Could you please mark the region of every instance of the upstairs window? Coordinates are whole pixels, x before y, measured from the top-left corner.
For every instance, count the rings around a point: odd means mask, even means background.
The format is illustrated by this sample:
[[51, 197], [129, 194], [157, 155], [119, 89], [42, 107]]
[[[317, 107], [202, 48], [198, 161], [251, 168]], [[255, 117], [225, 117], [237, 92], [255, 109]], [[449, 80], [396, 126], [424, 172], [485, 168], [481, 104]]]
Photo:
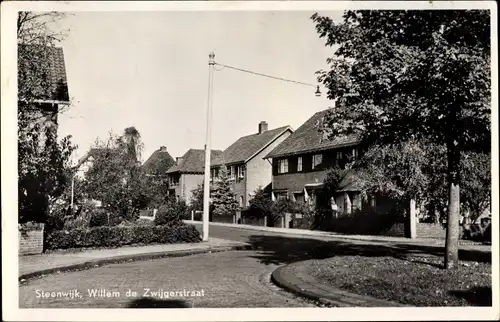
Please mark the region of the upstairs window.
[[233, 165], [234, 166], [229, 166], [228, 169], [230, 179], [233, 180], [235, 179], [235, 174], [236, 176], [235, 170], [235, 166]]
[[243, 179], [245, 175], [245, 165], [242, 165], [238, 166], [237, 170], [237, 174], [239, 179]]
[[288, 173], [288, 159], [281, 159], [283, 160], [278, 160], [278, 173]]
[[297, 162], [297, 170], [298, 172], [302, 171], [303, 167], [303, 162], [302, 157], [298, 157]]
[[314, 169], [318, 167], [322, 162], [322, 154], [315, 154], [317, 155], [313, 155], [312, 169]]

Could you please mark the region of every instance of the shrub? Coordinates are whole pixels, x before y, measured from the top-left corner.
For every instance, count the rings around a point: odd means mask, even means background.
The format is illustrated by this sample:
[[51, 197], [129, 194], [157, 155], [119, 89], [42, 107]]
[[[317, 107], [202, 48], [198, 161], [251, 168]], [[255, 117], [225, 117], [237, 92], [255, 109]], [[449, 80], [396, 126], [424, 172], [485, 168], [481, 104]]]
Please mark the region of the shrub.
[[64, 228], [66, 218], [70, 217], [71, 213], [71, 207], [65, 204], [55, 204], [50, 214], [48, 215], [46, 224], [45, 229], [47, 231], [56, 230], [60, 230]]
[[127, 220], [125, 220], [121, 221], [118, 225], [115, 226], [124, 227], [129, 227], [136, 226], [137, 224], [136, 222]]
[[171, 201], [166, 203], [159, 207], [154, 222], [157, 225], [162, 225], [179, 222], [184, 219], [189, 217], [189, 209], [184, 199], [179, 201]]
[[70, 217], [66, 217], [63, 229], [65, 230], [80, 229], [88, 228], [89, 227], [91, 214], [82, 212], [82, 213], [75, 218]]
[[141, 226], [154, 226], [155, 224], [153, 220], [143, 218], [139, 218], [135, 223], [136, 225]]
[[338, 218], [333, 218], [331, 226], [331, 230], [336, 232], [352, 234], [383, 235], [392, 228], [395, 224], [404, 222], [404, 217], [400, 215], [397, 211], [379, 211], [368, 206], [366, 209], [358, 210], [349, 215], [345, 215]]
[[53, 231], [47, 234], [46, 241], [46, 249], [60, 249], [90, 247], [116, 247], [134, 244], [146, 244], [159, 243], [163, 244], [174, 243], [193, 243], [201, 241], [200, 235], [194, 226], [179, 222], [174, 224], [157, 226], [111, 226], [94, 227], [85, 229], [81, 228], [66, 230]]
[[90, 215], [89, 227], [94, 227], [107, 226], [109, 225], [109, 221], [108, 212], [105, 210], [101, 208], [97, 209], [95, 209]]

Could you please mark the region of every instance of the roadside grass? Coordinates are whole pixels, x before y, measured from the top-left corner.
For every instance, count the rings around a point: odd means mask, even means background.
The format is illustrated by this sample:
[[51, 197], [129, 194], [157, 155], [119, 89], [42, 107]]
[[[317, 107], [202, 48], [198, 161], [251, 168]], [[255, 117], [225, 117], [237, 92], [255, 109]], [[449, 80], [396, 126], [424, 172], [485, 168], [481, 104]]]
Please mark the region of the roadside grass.
[[457, 268], [448, 270], [442, 269], [442, 258], [429, 255], [409, 255], [411, 256], [397, 258], [388, 256], [377, 257], [351, 256], [339, 256], [325, 259], [306, 262], [308, 273], [319, 281], [349, 292], [401, 303], [414, 306], [492, 306], [491, 273], [491, 264], [467, 261], [461, 261]]

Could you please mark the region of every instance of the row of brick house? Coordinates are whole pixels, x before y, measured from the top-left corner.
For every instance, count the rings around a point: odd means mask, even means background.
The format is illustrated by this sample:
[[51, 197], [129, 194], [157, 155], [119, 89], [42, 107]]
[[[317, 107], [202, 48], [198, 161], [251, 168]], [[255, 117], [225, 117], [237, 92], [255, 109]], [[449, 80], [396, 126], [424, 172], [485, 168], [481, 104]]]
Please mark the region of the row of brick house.
[[[217, 177], [221, 167], [226, 167], [232, 182], [231, 187], [240, 206], [246, 208], [258, 187], [269, 189], [273, 200], [286, 198], [294, 201], [316, 203], [328, 170], [336, 165], [343, 166], [346, 162], [358, 159], [360, 152], [356, 138], [348, 137], [326, 140], [318, 130], [317, 125], [329, 110], [316, 113], [295, 131], [289, 126], [285, 126], [269, 129], [267, 122], [263, 121], [258, 124], [256, 133], [241, 137], [223, 151], [219, 150], [211, 150], [211, 178]], [[193, 190], [204, 182], [204, 163], [205, 151], [201, 149], [189, 149], [183, 156], [173, 159], [163, 145], [144, 162], [143, 168], [154, 175], [165, 175], [169, 183], [169, 194], [190, 204]], [[364, 205], [357, 186], [351, 179], [345, 178], [334, 196], [327, 201], [341, 212], [349, 213], [356, 209], [361, 209]], [[92, 149], [80, 160], [78, 168], [84, 171], [91, 163], [93, 154], [97, 153], [97, 149]]]

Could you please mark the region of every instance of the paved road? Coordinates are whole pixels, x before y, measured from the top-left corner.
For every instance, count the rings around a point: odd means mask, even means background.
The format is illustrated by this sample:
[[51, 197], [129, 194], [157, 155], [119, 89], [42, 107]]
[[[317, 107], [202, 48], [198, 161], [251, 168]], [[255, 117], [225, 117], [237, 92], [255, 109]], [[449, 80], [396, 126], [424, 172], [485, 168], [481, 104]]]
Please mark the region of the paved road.
[[[416, 245], [393, 245], [360, 241], [335, 240], [321, 237], [288, 236], [271, 232], [245, 230], [237, 228], [211, 226], [210, 235], [214, 237], [250, 243], [254, 249], [250, 251], [232, 251], [228, 252], [159, 259], [149, 261], [114, 264], [88, 270], [52, 275], [30, 281], [19, 288], [20, 307], [55, 308], [98, 308], [129, 307], [134, 298], [125, 296], [129, 289], [136, 292], [139, 298], [147, 288], [165, 295], [164, 291], [199, 292], [203, 291], [203, 296], [183, 297], [189, 306], [201, 307], [309, 307], [315, 304], [286, 292], [273, 285], [270, 281], [270, 274], [277, 266], [301, 260], [326, 258], [335, 256], [356, 255], [369, 257], [376, 256], [393, 256], [399, 258], [409, 253], [419, 253], [441, 255], [442, 249]], [[81, 292], [82, 298], [40, 298], [41, 292], [68, 292], [74, 288]], [[119, 296], [103, 298], [88, 295], [88, 290], [102, 290], [121, 292]], [[461, 257], [478, 256], [478, 260], [491, 260], [491, 255], [477, 254], [466, 251], [460, 254]], [[152, 303], [141, 303], [142, 306], [151, 307]], [[170, 305], [163, 301], [159, 306]], [[154, 297], [158, 298], [161, 294], [157, 293]]]
[[[180, 297], [192, 307], [315, 307], [314, 303], [297, 297], [286, 292], [273, 285], [270, 281], [270, 275], [277, 265], [263, 263], [259, 258], [258, 251], [230, 251], [222, 253], [205, 254], [109, 265], [88, 270], [52, 275], [39, 279], [33, 280], [19, 288], [20, 308], [103, 308], [129, 307], [135, 297], [127, 297], [127, 290], [135, 291], [140, 298], [148, 288], [157, 293], [153, 296], [159, 300], [162, 292], [164, 296], [170, 296], [165, 292], [176, 291], [183, 293]], [[77, 288], [83, 298], [40, 298], [41, 292], [68, 292], [67, 296], [71, 296], [70, 290]], [[88, 290], [120, 291], [119, 297], [116, 293], [108, 297], [99, 297], [95, 294], [89, 295]], [[188, 294], [193, 291], [198, 293]]]

